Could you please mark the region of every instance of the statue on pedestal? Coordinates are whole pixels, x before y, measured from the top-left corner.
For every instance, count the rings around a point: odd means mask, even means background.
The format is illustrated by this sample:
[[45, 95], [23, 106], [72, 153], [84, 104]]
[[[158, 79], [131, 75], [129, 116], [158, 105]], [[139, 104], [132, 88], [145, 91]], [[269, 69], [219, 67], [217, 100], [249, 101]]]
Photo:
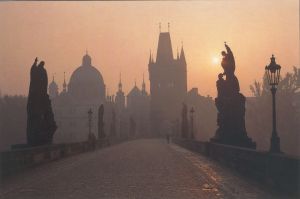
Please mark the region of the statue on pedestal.
[[[223, 59], [222, 60], [221, 65], [225, 72], [218, 74], [218, 79], [216, 83], [218, 94], [217, 98], [215, 98], [215, 103], [218, 111], [217, 122], [218, 128], [215, 135], [211, 140], [213, 142], [251, 148], [256, 148], [256, 144], [247, 135], [245, 124], [245, 103], [246, 99], [243, 94], [239, 93], [240, 89], [238, 80], [234, 73], [235, 71], [235, 62], [233, 54], [229, 47], [225, 42], [225, 47], [227, 52], [223, 51], [222, 52]], [[226, 79], [223, 79], [225, 75]]]
[[37, 65], [38, 59], [36, 58], [31, 68], [30, 75], [30, 83], [28, 99], [27, 106], [27, 144], [31, 146], [36, 146], [50, 144], [52, 143], [53, 135], [57, 128], [56, 124], [54, 120], [54, 116], [52, 111], [51, 102], [47, 93], [48, 81], [47, 72], [44, 67], [45, 63], [46, 62], [42, 61]]

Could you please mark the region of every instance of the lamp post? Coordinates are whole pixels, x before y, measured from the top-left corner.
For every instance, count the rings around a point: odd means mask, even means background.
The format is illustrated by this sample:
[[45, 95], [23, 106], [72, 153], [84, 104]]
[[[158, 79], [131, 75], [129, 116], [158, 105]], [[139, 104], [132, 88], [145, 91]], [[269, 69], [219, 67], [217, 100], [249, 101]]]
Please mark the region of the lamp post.
[[190, 129], [191, 133], [191, 139], [194, 139], [194, 127], [193, 129], [194, 123], [193, 125], [194, 121], [193, 123], [194, 119], [193, 117], [195, 116], [193, 116], [194, 112], [195, 112], [193, 106], [190, 110], [190, 117], [191, 125]]
[[280, 139], [277, 132], [276, 119], [276, 100], [275, 96], [276, 94], [277, 88], [280, 78], [280, 74], [281, 66], [277, 64], [276, 63], [274, 55], [272, 55], [270, 64], [265, 67], [266, 77], [267, 75], [267, 80], [271, 88], [270, 89], [272, 94], [272, 98], [273, 118], [272, 116], [273, 124], [273, 128], [272, 132], [271, 141], [270, 152], [273, 153], [280, 153]]

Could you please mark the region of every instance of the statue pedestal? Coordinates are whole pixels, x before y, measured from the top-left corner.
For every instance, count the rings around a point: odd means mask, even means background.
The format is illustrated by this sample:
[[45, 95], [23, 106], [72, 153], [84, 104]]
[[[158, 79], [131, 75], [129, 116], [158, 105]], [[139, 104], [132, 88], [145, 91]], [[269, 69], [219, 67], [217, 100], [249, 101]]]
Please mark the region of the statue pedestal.
[[215, 99], [215, 103], [218, 110], [218, 117], [217, 122], [219, 127], [216, 132], [216, 135], [209, 140], [212, 142], [237, 146], [251, 148], [256, 149], [256, 143], [252, 141], [252, 139], [247, 136], [245, 125], [245, 97], [240, 93], [236, 94], [227, 96], [219, 97]]

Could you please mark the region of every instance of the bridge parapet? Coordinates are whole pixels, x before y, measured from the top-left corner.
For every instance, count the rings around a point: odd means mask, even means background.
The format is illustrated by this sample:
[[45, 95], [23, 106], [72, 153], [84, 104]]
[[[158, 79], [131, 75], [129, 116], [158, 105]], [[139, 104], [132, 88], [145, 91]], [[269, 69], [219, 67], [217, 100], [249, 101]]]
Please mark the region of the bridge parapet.
[[124, 141], [125, 140], [115, 139], [112, 140], [106, 139], [102, 140], [97, 140], [94, 144], [88, 141], [75, 143], [59, 144], [55, 144], [46, 146], [32, 147], [15, 149], [8, 151], [0, 152], [0, 178], [8, 176], [31, 167], [35, 166], [52, 161], [77, 154], [95, 150], [97, 148], [101, 148]]
[[273, 154], [266, 152], [258, 151], [251, 149], [232, 146], [207, 142], [203, 142], [191, 140], [175, 139], [173, 142], [183, 147], [206, 156], [219, 162], [223, 165], [227, 166], [245, 175], [261, 182], [276, 190], [292, 194], [293, 195], [300, 195], [300, 185], [299, 181], [300, 175], [300, 159], [296, 157], [289, 156], [285, 154]]

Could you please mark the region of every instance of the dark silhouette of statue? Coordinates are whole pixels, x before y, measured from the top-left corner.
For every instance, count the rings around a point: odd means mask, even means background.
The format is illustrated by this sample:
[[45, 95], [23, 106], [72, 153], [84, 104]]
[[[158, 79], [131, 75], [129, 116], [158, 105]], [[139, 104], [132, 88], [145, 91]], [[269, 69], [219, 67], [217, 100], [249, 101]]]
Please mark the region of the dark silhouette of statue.
[[182, 138], [188, 138], [188, 134], [189, 130], [188, 125], [188, 111], [187, 106], [184, 102], [183, 105], [181, 115], [182, 118], [181, 123], [181, 134]]
[[52, 143], [53, 136], [57, 128], [56, 124], [54, 120], [54, 116], [52, 111], [51, 102], [47, 93], [48, 81], [47, 73], [44, 67], [45, 63], [46, 62], [42, 61], [37, 65], [38, 59], [36, 58], [31, 68], [30, 75], [30, 83], [28, 99], [27, 106], [27, 145], [34, 146], [50, 144]]
[[102, 139], [106, 137], [104, 130], [104, 107], [102, 103], [98, 109], [98, 139]]
[[112, 137], [116, 136], [116, 114], [113, 108], [112, 113], [112, 117], [110, 129], [110, 136]]
[[[247, 136], [245, 125], [245, 103], [246, 99], [243, 94], [240, 93], [239, 83], [234, 73], [235, 71], [235, 62], [233, 54], [229, 47], [225, 42], [225, 47], [228, 52], [222, 51], [223, 59], [221, 64], [225, 72], [218, 74], [218, 79], [216, 83], [218, 94], [217, 98], [215, 99], [215, 103], [218, 111], [217, 122], [218, 128], [215, 136], [210, 140], [213, 142], [238, 146], [251, 148], [255, 148], [256, 144]], [[226, 79], [223, 79], [225, 75]]]

